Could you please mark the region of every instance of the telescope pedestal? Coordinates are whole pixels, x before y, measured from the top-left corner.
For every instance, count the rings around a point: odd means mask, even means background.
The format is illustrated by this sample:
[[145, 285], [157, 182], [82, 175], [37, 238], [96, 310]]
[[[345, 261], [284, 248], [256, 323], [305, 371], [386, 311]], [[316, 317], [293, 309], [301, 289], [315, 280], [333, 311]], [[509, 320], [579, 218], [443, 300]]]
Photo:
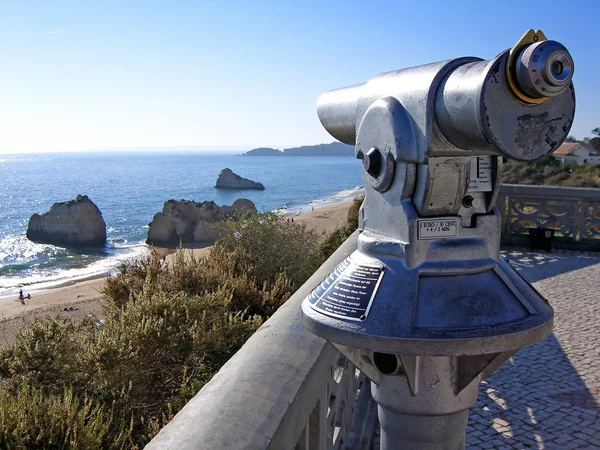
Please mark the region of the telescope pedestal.
[[398, 413], [378, 406], [378, 415], [381, 429], [380, 444], [380, 450], [461, 450], [465, 448], [465, 432], [468, 419], [468, 409], [456, 413], [437, 416], [421, 416]]

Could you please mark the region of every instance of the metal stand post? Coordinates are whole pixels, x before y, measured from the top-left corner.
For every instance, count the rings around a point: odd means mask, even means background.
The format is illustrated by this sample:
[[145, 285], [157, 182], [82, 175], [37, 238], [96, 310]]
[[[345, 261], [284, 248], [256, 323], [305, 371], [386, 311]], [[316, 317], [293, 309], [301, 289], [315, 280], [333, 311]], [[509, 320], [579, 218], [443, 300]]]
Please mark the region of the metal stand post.
[[418, 416], [399, 413], [379, 407], [378, 414], [381, 428], [380, 449], [385, 450], [460, 450], [465, 448], [465, 430], [468, 420], [468, 409], [456, 413], [438, 416]]

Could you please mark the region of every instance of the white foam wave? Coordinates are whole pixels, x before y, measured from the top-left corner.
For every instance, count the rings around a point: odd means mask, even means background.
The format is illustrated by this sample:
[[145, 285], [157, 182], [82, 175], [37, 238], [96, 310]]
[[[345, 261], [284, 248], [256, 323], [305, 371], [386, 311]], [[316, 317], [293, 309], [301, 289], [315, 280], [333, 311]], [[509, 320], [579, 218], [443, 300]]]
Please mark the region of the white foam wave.
[[32, 242], [23, 235], [10, 235], [0, 239], [0, 264], [6, 263], [9, 261], [19, 263], [24, 263], [34, 258], [38, 255], [44, 253], [51, 255], [58, 253], [60, 250], [59, 248], [51, 245]]
[[32, 292], [50, 288], [64, 283], [106, 274], [114, 273], [115, 269], [122, 263], [143, 258], [149, 253], [149, 247], [144, 244], [140, 244], [129, 247], [128, 251], [122, 251], [118, 253], [95, 261], [83, 267], [61, 269], [56, 267], [48, 270], [31, 270], [18, 276], [0, 277], [0, 297], [12, 295], [18, 293], [19, 289], [26, 287], [28, 292]]
[[330, 196], [312, 200], [306, 204], [294, 205], [293, 206], [285, 205], [273, 211], [277, 214], [288, 216], [292, 216], [307, 212], [317, 208], [321, 208], [331, 204], [342, 203], [359, 197], [364, 195], [364, 187], [360, 186], [356, 186], [355, 188], [343, 190]]
[[343, 202], [344, 201], [356, 198], [361, 196], [364, 195], [364, 187], [362, 186], [356, 186], [355, 188], [343, 190], [338, 193], [333, 195], [332, 198], [339, 199], [343, 199]]

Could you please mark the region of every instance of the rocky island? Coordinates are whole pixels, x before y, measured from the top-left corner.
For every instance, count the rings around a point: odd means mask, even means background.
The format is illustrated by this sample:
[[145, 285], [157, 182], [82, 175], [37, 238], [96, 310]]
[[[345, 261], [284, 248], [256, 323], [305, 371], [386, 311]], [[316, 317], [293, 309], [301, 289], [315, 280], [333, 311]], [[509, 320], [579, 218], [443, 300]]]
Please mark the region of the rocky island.
[[242, 156], [283, 156], [283, 152], [279, 150], [272, 148], [257, 148], [249, 151], [243, 154]]
[[251, 180], [240, 176], [236, 174], [229, 168], [224, 168], [220, 173], [216, 182], [215, 188], [239, 190], [242, 189], [248, 189], [263, 190], [265, 189], [263, 184]]
[[213, 201], [198, 202], [182, 200], [181, 201], [171, 200], [164, 203], [163, 210], [155, 215], [150, 226], [146, 243], [155, 246], [173, 248], [181, 245], [214, 243], [220, 236], [221, 232], [218, 223], [237, 214], [256, 213], [256, 206], [248, 199], [238, 199], [230, 206], [224, 205], [220, 207]]
[[59, 246], [76, 247], [104, 246], [106, 242], [106, 225], [99, 209], [86, 195], [78, 195], [74, 200], [53, 204], [48, 212], [41, 215], [35, 213], [30, 217], [26, 237], [33, 242], [51, 244]]
[[355, 157], [355, 151], [354, 147], [340, 142], [334, 142], [329, 144], [324, 144], [309, 146], [304, 146], [293, 148], [284, 149], [283, 151], [271, 148], [257, 148], [244, 153], [243, 156], [322, 156], [351, 157]]

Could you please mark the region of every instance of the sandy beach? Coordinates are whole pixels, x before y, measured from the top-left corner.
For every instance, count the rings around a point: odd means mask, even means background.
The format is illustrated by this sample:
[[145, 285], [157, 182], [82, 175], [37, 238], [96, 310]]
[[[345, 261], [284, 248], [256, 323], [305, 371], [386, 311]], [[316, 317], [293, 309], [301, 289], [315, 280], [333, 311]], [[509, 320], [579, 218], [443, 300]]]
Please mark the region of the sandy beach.
[[[30, 300], [26, 299], [24, 305], [16, 298], [0, 298], [0, 346], [5, 346], [13, 343], [16, 332], [27, 324], [38, 318], [56, 314], [78, 320], [88, 317], [90, 321], [96, 321], [103, 317], [102, 296], [101, 292], [106, 276], [96, 276], [96, 277], [79, 281], [74, 281], [66, 285], [42, 291], [34, 292]], [[347, 213], [352, 201], [348, 201], [341, 203], [336, 203], [317, 208], [312, 211], [293, 216], [294, 221], [304, 223], [309, 227], [320, 232], [330, 232], [339, 226], [345, 225]], [[197, 258], [203, 256], [209, 251], [210, 247], [195, 249], [185, 249], [186, 254], [192, 254]], [[158, 250], [168, 261], [172, 260], [172, 255], [176, 249], [162, 249]]]

